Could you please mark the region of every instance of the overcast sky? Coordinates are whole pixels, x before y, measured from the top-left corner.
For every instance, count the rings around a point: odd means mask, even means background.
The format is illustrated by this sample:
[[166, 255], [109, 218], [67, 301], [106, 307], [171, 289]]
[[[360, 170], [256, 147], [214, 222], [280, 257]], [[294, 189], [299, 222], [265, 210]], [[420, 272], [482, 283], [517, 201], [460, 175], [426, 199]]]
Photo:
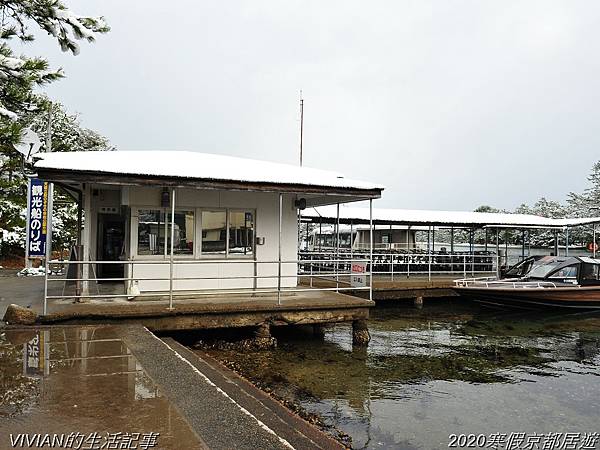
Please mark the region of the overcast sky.
[[82, 115], [83, 124], [107, 136], [119, 150], [155, 149], [190, 150], [297, 163], [299, 143], [299, 90], [303, 90], [305, 102], [305, 166], [337, 170], [349, 177], [379, 182], [386, 186], [383, 198], [375, 206], [423, 209], [472, 209], [482, 204], [511, 209], [524, 202], [532, 203], [541, 196], [563, 201], [567, 192], [583, 190], [591, 165], [599, 159], [600, 3], [592, 1], [384, 1], [227, 1], [89, 0], [67, 2], [77, 14], [104, 15], [113, 30], [90, 45], [83, 44], [79, 57], [61, 53], [56, 42], [41, 37], [26, 53], [46, 55], [54, 65], [64, 67], [67, 78], [50, 86], [46, 92]]

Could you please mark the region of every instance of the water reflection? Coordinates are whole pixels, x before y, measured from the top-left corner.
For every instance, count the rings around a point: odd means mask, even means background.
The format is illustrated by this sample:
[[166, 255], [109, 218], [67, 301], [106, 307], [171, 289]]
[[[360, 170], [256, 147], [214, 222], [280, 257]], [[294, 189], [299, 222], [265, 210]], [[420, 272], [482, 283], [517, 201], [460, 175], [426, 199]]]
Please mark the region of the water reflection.
[[275, 351], [241, 355], [232, 352], [212, 351], [214, 356], [236, 362], [249, 377], [268, 386], [281, 396], [300, 403], [307, 411], [320, 414], [329, 423], [350, 434], [355, 448], [447, 448], [449, 433], [546, 432], [594, 432], [600, 419], [600, 319], [598, 315], [535, 314], [529, 315], [496, 312], [463, 305], [448, 303], [419, 310], [409, 308], [385, 308], [373, 310], [370, 325], [372, 339], [368, 350], [352, 350], [350, 327], [340, 326], [328, 331], [324, 342], [280, 336], [280, 347]]
[[159, 443], [161, 448], [195, 447], [198, 442], [186, 423], [170, 405], [112, 327], [67, 327], [20, 331], [6, 329], [0, 336], [0, 425], [1, 447], [6, 446], [9, 433], [67, 433], [76, 432], [87, 434], [96, 432], [104, 436], [108, 433], [160, 433]]

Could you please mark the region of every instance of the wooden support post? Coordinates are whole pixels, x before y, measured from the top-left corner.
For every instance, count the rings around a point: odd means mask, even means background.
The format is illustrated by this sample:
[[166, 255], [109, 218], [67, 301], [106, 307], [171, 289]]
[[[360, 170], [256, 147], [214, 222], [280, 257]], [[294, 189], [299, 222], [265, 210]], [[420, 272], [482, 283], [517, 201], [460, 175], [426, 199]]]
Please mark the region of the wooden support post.
[[367, 346], [371, 338], [366, 320], [354, 320], [352, 323], [352, 339], [353, 345], [358, 346]]

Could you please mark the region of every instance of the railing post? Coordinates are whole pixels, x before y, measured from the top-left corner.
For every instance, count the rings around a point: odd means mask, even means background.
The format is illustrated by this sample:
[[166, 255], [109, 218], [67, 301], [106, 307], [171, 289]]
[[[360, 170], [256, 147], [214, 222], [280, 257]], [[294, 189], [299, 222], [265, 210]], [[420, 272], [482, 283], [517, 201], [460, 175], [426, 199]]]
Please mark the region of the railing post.
[[337, 202], [336, 209], [336, 257], [335, 255], [336, 261], [334, 265], [335, 269], [336, 285], [336, 292], [339, 292], [339, 278], [340, 256], [340, 229], [339, 231], [340, 223], [340, 216], [339, 218], [340, 204]]
[[428, 253], [428, 280], [431, 281], [431, 255], [432, 257], [431, 253]]
[[173, 310], [173, 283], [174, 261], [174, 239], [175, 235], [174, 230], [175, 209], [176, 193], [176, 189], [175, 187], [172, 188], [171, 205], [171, 221], [170, 244], [170, 250], [169, 269], [170, 273], [169, 278], [169, 310]]
[[467, 279], [466, 278], [466, 255], [467, 254], [463, 255], [463, 278]]
[[278, 208], [279, 212], [278, 216], [278, 266], [277, 289], [277, 301], [278, 305], [281, 305], [281, 284], [282, 262], [282, 253], [281, 249], [282, 233], [282, 218], [283, 198], [283, 194], [279, 192], [279, 203]]
[[48, 280], [50, 268], [50, 262], [52, 251], [52, 226], [53, 204], [53, 191], [54, 183], [48, 183], [48, 187], [46, 207], [46, 238], [45, 261], [45, 276], [44, 291], [43, 316], [47, 315]]
[[313, 285], [313, 256], [311, 253], [310, 258], [310, 286], [312, 289]]

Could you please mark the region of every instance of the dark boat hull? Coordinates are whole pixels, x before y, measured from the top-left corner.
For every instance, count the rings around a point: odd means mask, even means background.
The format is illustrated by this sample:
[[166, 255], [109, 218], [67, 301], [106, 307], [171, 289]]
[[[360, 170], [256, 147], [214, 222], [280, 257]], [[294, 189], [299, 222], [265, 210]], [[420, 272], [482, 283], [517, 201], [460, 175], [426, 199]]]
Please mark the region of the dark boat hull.
[[466, 297], [478, 302], [493, 305], [498, 305], [529, 309], [550, 308], [593, 309], [600, 309], [600, 287], [571, 287], [549, 288], [498, 288], [476, 287], [455, 287], [456, 292], [463, 297]]

